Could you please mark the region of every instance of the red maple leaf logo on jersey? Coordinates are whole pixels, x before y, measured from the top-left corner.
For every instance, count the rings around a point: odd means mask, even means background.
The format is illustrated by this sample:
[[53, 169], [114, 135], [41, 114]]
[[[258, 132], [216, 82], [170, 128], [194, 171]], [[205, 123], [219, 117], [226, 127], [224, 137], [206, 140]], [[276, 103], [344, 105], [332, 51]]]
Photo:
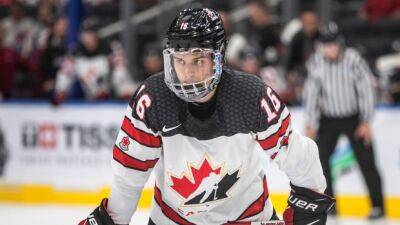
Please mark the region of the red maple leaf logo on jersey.
[[172, 182], [171, 188], [184, 198], [187, 199], [200, 185], [203, 179], [209, 177], [211, 173], [216, 175], [220, 175], [222, 166], [216, 167], [211, 164], [206, 155], [198, 165], [189, 164], [189, 174], [185, 174], [180, 176], [171, 175], [170, 177]]
[[122, 150], [127, 151], [129, 147], [130, 143], [129, 137], [125, 136], [125, 138], [124, 136], [120, 142], [119, 141], [119, 145], [121, 149]]

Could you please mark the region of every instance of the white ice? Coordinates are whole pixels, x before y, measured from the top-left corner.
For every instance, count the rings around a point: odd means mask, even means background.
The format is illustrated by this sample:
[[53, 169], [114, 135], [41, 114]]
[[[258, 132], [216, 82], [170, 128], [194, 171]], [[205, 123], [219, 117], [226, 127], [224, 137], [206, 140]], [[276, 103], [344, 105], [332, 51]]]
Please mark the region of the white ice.
[[[81, 206], [67, 206], [45, 205], [8, 204], [0, 203], [0, 225], [77, 225], [80, 220], [88, 215], [93, 209], [93, 207]], [[365, 220], [354, 218], [328, 218], [328, 225], [400, 225], [400, 220], [381, 220], [374, 222], [370, 222]], [[148, 211], [137, 211], [132, 219], [131, 225], [147, 225], [148, 219]]]

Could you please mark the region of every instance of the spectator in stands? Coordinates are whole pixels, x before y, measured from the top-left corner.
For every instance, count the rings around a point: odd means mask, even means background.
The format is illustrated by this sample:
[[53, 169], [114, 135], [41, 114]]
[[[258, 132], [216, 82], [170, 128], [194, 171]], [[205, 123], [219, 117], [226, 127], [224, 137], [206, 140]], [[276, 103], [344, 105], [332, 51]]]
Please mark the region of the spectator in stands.
[[248, 24], [247, 29], [247, 39], [252, 48], [260, 49], [261, 54], [262, 58], [262, 64], [266, 65], [277, 62], [280, 49], [280, 43], [277, 29], [272, 23], [272, 21], [268, 6], [265, 3], [265, 1], [256, 0], [252, 0], [247, 4], [247, 8], [249, 16]]
[[400, 103], [400, 40], [393, 42], [393, 47], [394, 53], [380, 56], [376, 61], [376, 70], [379, 76], [379, 82], [381, 93], [381, 100], [386, 103]]
[[249, 47], [247, 48], [246, 48], [240, 52], [240, 67], [239, 69], [246, 73], [253, 74], [258, 76], [260, 75], [260, 71], [262, 67], [261, 62], [261, 58], [260, 54], [256, 49]]
[[55, 7], [48, 1], [41, 1], [37, 8], [36, 23], [35, 29], [31, 32], [32, 38], [29, 39], [32, 41], [31, 45], [32, 45], [31, 49], [36, 50], [36, 49], [43, 50], [45, 46], [45, 42], [46, 38], [51, 31], [52, 24], [54, 24], [55, 20], [55, 16], [53, 12], [55, 11]]
[[55, 84], [56, 76], [57, 72], [60, 68], [62, 60], [66, 53], [66, 46], [67, 24], [67, 18], [61, 17], [56, 20], [51, 29], [50, 33], [47, 37], [45, 41], [43, 53], [39, 64], [42, 75], [42, 88], [44, 95], [48, 98], [52, 98], [54, 93]]
[[263, 81], [277, 92], [283, 102], [287, 103], [291, 103], [296, 96], [300, 95], [301, 90], [296, 89], [295, 87], [289, 86], [284, 77], [283, 67], [278, 64], [274, 64], [266, 66], [262, 66], [262, 63], [260, 54], [255, 48], [248, 47], [240, 52], [240, 56], [239, 61], [240, 61], [240, 65], [239, 69], [245, 72], [250, 74], [254, 74], [260, 77]]
[[305, 63], [310, 56], [315, 50], [315, 48], [318, 36], [319, 19], [316, 13], [312, 11], [303, 11], [300, 15], [301, 29], [293, 36], [292, 40], [288, 44], [286, 60], [284, 66], [286, 71], [285, 78], [287, 86], [286, 99], [286, 103], [290, 105], [295, 105], [301, 103], [301, 95], [305, 77], [306, 76]]
[[56, 92], [56, 103], [59, 103], [66, 99], [71, 98], [78, 93], [76, 87], [81, 88], [84, 98], [93, 100], [98, 99], [106, 99], [110, 97], [127, 98], [133, 94], [135, 87], [126, 67], [125, 55], [123, 53], [122, 47], [118, 44], [114, 42], [111, 46], [107, 46], [100, 42], [98, 35], [92, 26], [89, 26], [84, 29], [80, 35], [80, 47], [71, 55], [65, 58], [60, 69], [57, 74], [55, 90]]
[[44, 74], [41, 73], [41, 69], [40, 65], [46, 42], [45, 40], [48, 36], [50, 32], [51, 26], [54, 22], [54, 9], [48, 0], [39, 2], [36, 12], [36, 15], [34, 27], [31, 28], [28, 33], [28, 36], [24, 45], [29, 51], [26, 52], [24, 56], [28, 62], [31, 67], [31, 72], [36, 74], [36, 81], [39, 85], [35, 86], [36, 95], [43, 97], [45, 94], [41, 84], [43, 82]]
[[296, 103], [296, 100], [299, 95], [301, 95], [301, 90], [287, 82], [284, 75], [284, 69], [283, 67], [279, 65], [274, 65], [276, 66], [269, 66], [265, 67], [260, 70], [260, 75], [261, 79], [273, 89], [279, 95], [281, 100], [287, 105], [291, 105]]
[[302, 76], [304, 76], [304, 66], [306, 61], [313, 52], [314, 52], [315, 48], [316, 41], [318, 37], [319, 18], [318, 18], [317, 14], [311, 11], [305, 11], [301, 13], [300, 18], [302, 29], [296, 34], [294, 36], [289, 45], [288, 49], [287, 58], [286, 69], [288, 73], [298, 73]]
[[0, 23], [0, 94], [1, 98], [22, 97], [32, 97], [33, 94], [32, 85], [35, 85], [28, 81], [32, 81], [33, 73], [31, 73], [31, 65], [12, 48], [4, 45], [4, 39], [6, 35], [2, 25]]
[[10, 16], [7, 17], [1, 22], [5, 31], [4, 41], [4, 45], [8, 47], [14, 48], [17, 52], [23, 56], [27, 56], [32, 51], [30, 43], [32, 43], [32, 32], [34, 32], [36, 26], [36, 22], [30, 18], [26, 16], [24, 6], [16, 0], [9, 8], [10, 12]]
[[379, 21], [384, 18], [391, 18], [400, 19], [400, 1], [398, 0], [365, 0], [364, 4], [359, 13], [360, 17], [369, 21], [370, 23], [374, 23]]
[[234, 31], [232, 27], [231, 19], [228, 12], [220, 10], [219, 13], [223, 22], [225, 30], [227, 40], [227, 44], [226, 48], [225, 57], [229, 65], [234, 68], [240, 68], [240, 52], [244, 50], [248, 45], [248, 43], [246, 39], [242, 34], [235, 32]]
[[144, 56], [143, 63], [143, 73], [142, 77], [147, 77], [151, 75], [162, 71], [163, 69], [163, 63], [162, 52], [160, 48], [159, 48], [155, 45], [149, 45]]
[[395, 69], [394, 73], [390, 78], [389, 86], [390, 102], [396, 104], [400, 104], [400, 66]]

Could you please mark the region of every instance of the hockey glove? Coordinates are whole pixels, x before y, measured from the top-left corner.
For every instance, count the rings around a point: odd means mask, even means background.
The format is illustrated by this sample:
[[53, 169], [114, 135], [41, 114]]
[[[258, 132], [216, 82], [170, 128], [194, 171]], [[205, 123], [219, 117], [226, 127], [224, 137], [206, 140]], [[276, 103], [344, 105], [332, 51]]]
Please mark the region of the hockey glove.
[[108, 199], [106, 198], [104, 198], [101, 203], [85, 220], [81, 221], [78, 225], [115, 225], [115, 223], [114, 223], [106, 210], [107, 206]]
[[325, 225], [326, 223], [328, 210], [329, 211], [335, 203], [335, 199], [323, 194], [318, 193], [306, 188], [296, 186], [291, 184], [292, 189], [289, 196], [288, 201], [287, 200], [288, 205], [283, 214], [283, 217], [286, 225]]

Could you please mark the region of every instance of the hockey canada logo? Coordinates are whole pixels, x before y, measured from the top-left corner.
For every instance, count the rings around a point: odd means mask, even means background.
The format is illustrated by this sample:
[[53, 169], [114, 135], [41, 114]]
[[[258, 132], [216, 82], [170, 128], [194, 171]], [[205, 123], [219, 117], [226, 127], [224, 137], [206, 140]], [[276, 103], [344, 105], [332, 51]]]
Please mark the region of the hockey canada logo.
[[223, 164], [218, 166], [212, 164], [207, 155], [205, 155], [202, 161], [197, 164], [188, 163], [188, 171], [180, 176], [172, 175], [170, 173], [170, 187], [184, 200], [179, 211], [186, 216], [188, 216], [207, 211], [216, 203], [229, 197], [229, 192], [239, 179], [239, 169], [231, 172], [224, 172], [224, 168]]
[[120, 142], [119, 141], [119, 145], [121, 149], [121, 150], [125, 151], [129, 150], [129, 148], [130, 142], [129, 137], [125, 136], [125, 138], [124, 136]]

